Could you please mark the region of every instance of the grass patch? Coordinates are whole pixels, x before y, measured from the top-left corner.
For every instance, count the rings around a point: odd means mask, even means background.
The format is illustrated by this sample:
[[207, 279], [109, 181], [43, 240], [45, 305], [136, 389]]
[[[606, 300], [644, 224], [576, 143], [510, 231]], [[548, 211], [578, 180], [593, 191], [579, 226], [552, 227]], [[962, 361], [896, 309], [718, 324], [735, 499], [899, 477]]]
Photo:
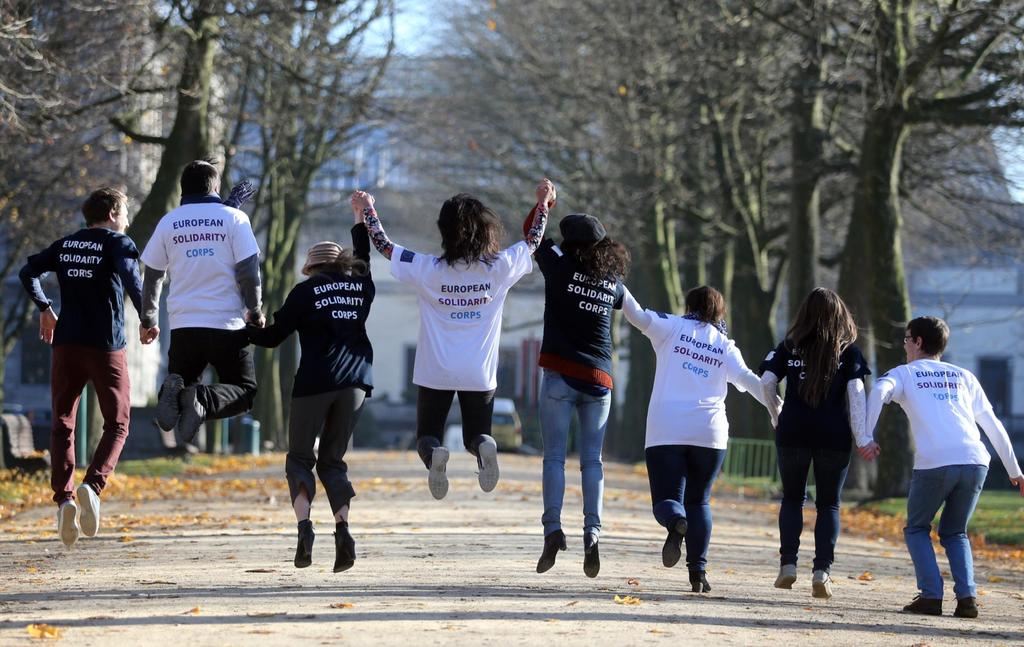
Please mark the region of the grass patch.
[[[1024, 501], [1016, 491], [985, 491], [981, 495], [976, 509], [968, 526], [968, 532], [973, 535], [983, 536], [988, 543], [993, 543], [1017, 546], [1024, 546]], [[906, 498], [893, 498], [864, 504], [864, 508], [893, 516], [902, 520], [906, 518]], [[933, 523], [938, 524], [938, 515]]]

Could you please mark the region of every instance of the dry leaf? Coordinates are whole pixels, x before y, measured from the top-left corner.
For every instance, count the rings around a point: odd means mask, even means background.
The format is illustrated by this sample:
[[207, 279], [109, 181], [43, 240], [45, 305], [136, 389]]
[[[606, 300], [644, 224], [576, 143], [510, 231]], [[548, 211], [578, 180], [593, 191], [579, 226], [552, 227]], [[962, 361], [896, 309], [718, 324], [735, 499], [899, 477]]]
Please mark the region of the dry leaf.
[[627, 584], [628, 584], [632, 586], [639, 586], [640, 584], [640, 580], [635, 578], [631, 578], [627, 580]]
[[865, 571], [855, 579], [862, 581], [872, 581], [875, 579], [873, 575], [870, 571]]
[[197, 606], [193, 608], [181, 614], [184, 615], [200, 615], [201, 611], [200, 607]]
[[580, 602], [577, 600], [575, 600], [570, 602], [565, 605], [566, 606], [568, 607], [577, 605]]
[[256, 569], [250, 569], [243, 571], [246, 573], [271, 573], [276, 572], [275, 569], [258, 568]]
[[157, 580], [138, 580], [136, 584], [143, 585], [175, 585], [176, 583], [171, 581]]
[[130, 535], [124, 535], [120, 537], [119, 541], [122, 543], [129, 543], [135, 541], [133, 537]]
[[27, 632], [32, 638], [57, 640], [61, 639], [64, 629], [46, 624], [30, 624], [25, 627]]
[[341, 602], [337, 603], [329, 604], [330, 608], [341, 609], [353, 608], [355, 605], [354, 603], [346, 602]]
[[995, 575], [993, 575], [988, 577], [988, 582], [991, 583], [997, 583], [1004, 582], [1005, 578]]
[[29, 573], [34, 573], [38, 572], [38, 568], [33, 566], [31, 566], [26, 568], [26, 572]]
[[625, 605], [633, 606], [641, 604], [641, 600], [636, 597], [628, 595], [624, 596], [620, 596], [616, 594], [613, 599], [615, 603]]

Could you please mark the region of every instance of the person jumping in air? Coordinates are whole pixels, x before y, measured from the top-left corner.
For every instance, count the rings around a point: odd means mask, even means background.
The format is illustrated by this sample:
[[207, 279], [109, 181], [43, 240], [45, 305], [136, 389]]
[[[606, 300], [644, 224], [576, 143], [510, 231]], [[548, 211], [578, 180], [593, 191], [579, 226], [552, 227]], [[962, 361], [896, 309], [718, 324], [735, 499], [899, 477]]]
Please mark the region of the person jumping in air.
[[537, 188], [536, 217], [524, 240], [502, 251], [499, 247], [501, 228], [497, 215], [475, 197], [461, 193], [443, 202], [437, 222], [444, 252], [439, 258], [416, 252], [391, 243], [374, 208], [374, 196], [357, 191], [352, 204], [363, 212], [372, 243], [381, 254], [390, 259], [393, 277], [416, 288], [420, 309], [420, 323], [413, 378], [417, 387], [417, 451], [428, 470], [428, 488], [435, 499], [443, 499], [449, 489], [446, 467], [450, 452], [443, 446], [444, 425], [454, 396], [457, 392], [462, 413], [463, 442], [467, 450], [477, 458], [479, 487], [485, 492], [493, 491], [499, 479], [496, 444], [490, 435], [503, 307], [509, 288], [532, 269], [532, 254], [541, 242], [548, 216], [548, 204], [555, 195], [555, 186], [546, 178]]
[[[92, 193], [82, 206], [86, 228], [53, 243], [45, 250], [30, 257], [18, 276], [40, 311], [40, 340], [53, 345], [51, 375], [52, 410], [51, 451], [51, 485], [58, 508], [58, 534], [66, 547], [73, 546], [80, 536], [95, 537], [100, 525], [100, 495], [116, 466], [129, 431], [130, 405], [130, 385], [125, 347], [124, 294], [128, 296], [137, 312], [142, 313], [141, 281], [137, 261], [139, 253], [133, 241], [123, 234], [127, 227], [127, 196], [114, 188], [102, 188]], [[74, 490], [76, 414], [82, 390], [90, 381], [93, 385], [104, 421], [102, 435], [82, 483]], [[47, 272], [56, 272], [62, 305], [59, 320], [38, 279]], [[149, 343], [160, 333], [155, 326], [139, 330], [144, 343]]]
[[[584, 214], [571, 214], [560, 220], [561, 244], [546, 238], [533, 255], [545, 279], [544, 335], [539, 360], [543, 373], [539, 410], [543, 445], [543, 512], [544, 546], [536, 571], [542, 573], [553, 567], [558, 551], [566, 549], [566, 540], [560, 523], [565, 484], [565, 463], [571, 419], [575, 410], [580, 424], [580, 453], [584, 506], [584, 573], [595, 578], [600, 570], [599, 541], [604, 483], [602, 450], [611, 404], [612, 374], [612, 350], [611, 327], [613, 309], [621, 309], [624, 290], [621, 280], [630, 265], [630, 254], [623, 245], [607, 237], [603, 226], [597, 218]], [[524, 224], [524, 233], [532, 226], [534, 214], [532, 210]]]
[[627, 289], [623, 309], [628, 321], [650, 339], [656, 354], [656, 372], [647, 418], [645, 450], [654, 517], [668, 532], [662, 551], [663, 566], [673, 567], [681, 558], [681, 545], [685, 538], [689, 580], [692, 592], [711, 592], [706, 575], [707, 555], [712, 528], [710, 501], [711, 489], [724, 461], [729, 431], [725, 402], [729, 384], [749, 393], [768, 408], [759, 378], [746, 366], [740, 351], [727, 335], [724, 318], [726, 313], [724, 296], [714, 288], [702, 286], [690, 290], [685, 297], [686, 315], [676, 316], [642, 309]]
[[[223, 203], [219, 195], [220, 177], [218, 169], [208, 160], [197, 160], [186, 165], [181, 175], [181, 205], [162, 217], [140, 258], [146, 266], [143, 295], [143, 325], [154, 326], [158, 318], [160, 291], [165, 278], [170, 279], [168, 303], [171, 332], [167, 376], [161, 388], [157, 408], [157, 423], [164, 432], [177, 428], [182, 441], [190, 444], [204, 421], [234, 416], [250, 410], [256, 391], [255, 368], [244, 329], [246, 320], [262, 327], [259, 249], [247, 215], [237, 207], [252, 190], [244, 183], [232, 191], [232, 198], [241, 190], [242, 197]], [[213, 365], [220, 383], [208, 385], [199, 383], [206, 366]]]
[[846, 305], [836, 293], [825, 288], [816, 288], [804, 300], [785, 338], [761, 363], [762, 382], [768, 400], [777, 395], [779, 380], [787, 380], [785, 399], [780, 411], [773, 408], [771, 412], [776, 431], [777, 456], [783, 491], [778, 520], [780, 536], [780, 570], [774, 585], [778, 588], [791, 589], [797, 578], [797, 565], [808, 476], [813, 467], [815, 483], [815, 552], [812, 571], [812, 596], [819, 598], [832, 598], [832, 582], [830, 575], [840, 528], [840, 496], [848, 471], [854, 434], [862, 434], [864, 426], [865, 394], [863, 378], [871, 373], [863, 356], [854, 342], [857, 337], [856, 325]]
[[986, 480], [991, 457], [981, 440], [979, 425], [995, 449], [1011, 481], [1024, 497], [1024, 477], [1005, 428], [996, 415], [978, 380], [970, 371], [941, 360], [949, 338], [949, 328], [942, 319], [928, 316], [913, 319], [906, 326], [903, 342], [907, 363], [890, 370], [877, 380], [868, 398], [866, 432], [857, 438], [858, 451], [865, 460], [873, 460], [882, 451], [872, 437], [884, 403], [897, 402], [908, 416], [915, 448], [914, 463], [907, 503], [907, 519], [904, 536], [915, 570], [919, 595], [902, 609], [907, 613], [941, 616], [944, 585], [930, 536], [931, 524], [938, 510], [942, 508], [938, 529], [939, 540], [945, 550], [954, 584], [954, 593], [957, 600], [954, 616], [973, 619], [978, 616], [977, 595], [971, 547], [966, 530]]
[[[297, 568], [311, 565], [314, 533], [309, 511], [316, 491], [313, 471], [314, 465], [326, 492], [336, 523], [334, 573], [352, 568], [356, 557], [354, 540], [349, 532], [348, 517], [351, 499], [355, 496], [344, 457], [365, 399], [371, 394], [373, 350], [366, 333], [366, 321], [375, 292], [369, 266], [370, 244], [361, 209], [354, 206], [355, 223], [351, 230], [352, 250], [347, 250], [332, 241], [320, 242], [309, 249], [302, 273], [310, 278], [295, 285], [267, 328], [248, 326], [249, 338], [255, 345], [275, 348], [297, 330], [302, 354], [293, 385], [288, 428], [288, 451], [285, 468], [292, 502], [298, 525], [298, 541], [294, 561]], [[319, 453], [314, 455], [314, 442], [320, 435]]]

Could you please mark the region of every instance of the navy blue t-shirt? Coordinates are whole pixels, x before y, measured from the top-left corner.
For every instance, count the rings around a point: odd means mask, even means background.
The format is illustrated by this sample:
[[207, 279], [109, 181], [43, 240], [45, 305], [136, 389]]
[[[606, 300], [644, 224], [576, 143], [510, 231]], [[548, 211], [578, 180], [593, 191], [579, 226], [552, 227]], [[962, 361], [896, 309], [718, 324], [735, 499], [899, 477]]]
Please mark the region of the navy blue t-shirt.
[[771, 371], [781, 381], [788, 380], [783, 406], [776, 431], [776, 445], [783, 447], [798, 447], [849, 451], [852, 447], [852, 430], [850, 426], [847, 399], [847, 382], [872, 374], [864, 357], [856, 345], [849, 346], [840, 354], [840, 364], [824, 398], [816, 407], [810, 406], [799, 393], [799, 386], [804, 374], [804, 367], [798, 349], [791, 349], [785, 340], [760, 364], [760, 372]]
[[[596, 369], [610, 377], [612, 369], [612, 347], [611, 332], [612, 310], [622, 308], [624, 287], [620, 280], [590, 277], [575, 259], [566, 254], [550, 239], [545, 239], [535, 252], [534, 256], [545, 279], [545, 302], [543, 338], [541, 350], [542, 360], [547, 356], [567, 361], [572, 365]], [[579, 391], [597, 385], [588, 385], [570, 375], [566, 381]], [[541, 365], [563, 373], [557, 361], [543, 361]]]
[[61, 296], [61, 305], [52, 345], [80, 345], [115, 351], [125, 347], [124, 292], [128, 294], [137, 312], [141, 312], [141, 280], [138, 268], [139, 252], [131, 239], [125, 235], [102, 227], [93, 227], [81, 230], [52, 244], [45, 250], [29, 257], [20, 274], [21, 281], [41, 311], [50, 306], [50, 302], [42, 291], [38, 279], [47, 272], [56, 272]]
[[[370, 275], [359, 276], [328, 272], [316, 274], [296, 285], [290, 292], [283, 305], [274, 315], [274, 323], [263, 329], [247, 326], [250, 341], [258, 346], [276, 347], [294, 332], [298, 330], [301, 354], [292, 390], [292, 398], [321, 394], [354, 386], [362, 388], [369, 394], [372, 390], [372, 371], [373, 351], [364, 326], [375, 294], [375, 287]], [[355, 256], [369, 263], [369, 237], [364, 224], [356, 224], [351, 231]]]

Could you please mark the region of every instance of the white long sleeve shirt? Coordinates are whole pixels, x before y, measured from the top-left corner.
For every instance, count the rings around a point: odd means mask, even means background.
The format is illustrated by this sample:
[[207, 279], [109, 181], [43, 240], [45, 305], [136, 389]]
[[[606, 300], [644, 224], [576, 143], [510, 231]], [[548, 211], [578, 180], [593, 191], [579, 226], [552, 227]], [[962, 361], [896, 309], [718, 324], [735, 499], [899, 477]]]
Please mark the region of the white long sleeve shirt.
[[914, 469], [929, 469], [951, 465], [989, 465], [991, 457], [981, 440], [978, 425], [983, 429], [1011, 478], [1021, 477], [1022, 473], [1006, 430], [995, 415], [989, 401], [976, 377], [965, 369], [939, 360], [921, 359], [893, 368], [877, 380], [868, 398], [866, 437], [856, 439], [859, 446], [870, 443], [883, 404], [894, 401], [900, 405], [908, 416], [915, 447]]

